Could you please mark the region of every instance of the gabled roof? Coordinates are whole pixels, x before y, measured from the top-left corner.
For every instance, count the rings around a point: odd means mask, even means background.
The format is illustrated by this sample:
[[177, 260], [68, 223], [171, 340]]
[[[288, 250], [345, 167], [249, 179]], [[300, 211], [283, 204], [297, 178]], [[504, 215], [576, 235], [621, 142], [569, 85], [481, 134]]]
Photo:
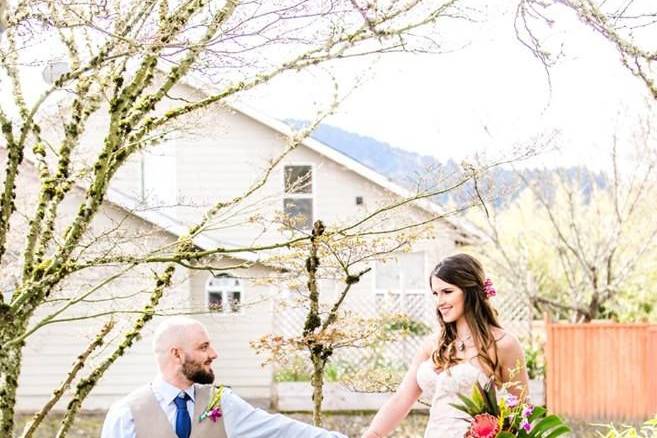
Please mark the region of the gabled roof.
[[[182, 236], [188, 232], [189, 226], [175, 219], [159, 209], [151, 208], [143, 208], [139, 201], [133, 197], [113, 188], [109, 188], [106, 193], [103, 202], [111, 205], [151, 224], [176, 237]], [[198, 247], [203, 250], [207, 250], [216, 248], [235, 249], [241, 248], [236, 244], [217, 239], [209, 235], [209, 233], [204, 233], [196, 236], [192, 241]], [[256, 253], [245, 251], [231, 254], [231, 258], [252, 262], [262, 262]], [[30, 155], [26, 155], [22, 162], [36, 170], [36, 164]], [[78, 180], [74, 187], [79, 190], [85, 192], [88, 188]], [[5, 144], [0, 143], [0, 149], [5, 149]]]
[[[358, 161], [311, 137], [308, 137], [302, 141], [303, 145], [377, 185], [389, 192], [404, 198], [412, 198], [414, 194], [381, 174], [366, 166]], [[242, 103], [231, 102], [228, 107], [260, 123], [285, 136], [290, 136], [294, 134], [292, 128], [282, 121], [269, 117]], [[447, 223], [467, 241], [477, 240], [480, 234], [470, 224], [446, 217], [441, 218]], [[447, 213], [438, 205], [425, 199], [421, 199], [413, 202], [419, 207], [430, 214], [439, 216]]]
[[[160, 228], [176, 237], [182, 236], [188, 232], [190, 226], [183, 223], [174, 218], [157, 208], [140, 208], [140, 204], [138, 200], [116, 189], [108, 189], [104, 200], [115, 206], [143, 220]], [[217, 239], [209, 233], [203, 233], [194, 237], [192, 241], [196, 246], [202, 250], [210, 250], [215, 248], [236, 249], [240, 248], [238, 245]], [[260, 262], [257, 252], [241, 251], [240, 252], [231, 254], [230, 258], [253, 262]]]
[[[358, 161], [309, 136], [302, 141], [302, 145], [314, 151], [379, 186], [391, 193], [404, 198], [412, 198], [414, 194], [383, 175], [366, 166]], [[246, 116], [278, 133], [288, 137], [294, 134], [292, 128], [282, 121], [266, 115], [237, 100], [232, 100], [228, 103], [223, 103], [226, 107]], [[472, 225], [465, 221], [445, 216], [441, 218], [461, 237], [460, 243], [470, 243], [481, 239], [481, 233]], [[181, 83], [207, 96], [219, 93], [214, 87], [194, 77], [188, 76], [183, 79]], [[416, 206], [433, 215], [441, 216], [447, 214], [440, 206], [426, 199], [414, 201]]]

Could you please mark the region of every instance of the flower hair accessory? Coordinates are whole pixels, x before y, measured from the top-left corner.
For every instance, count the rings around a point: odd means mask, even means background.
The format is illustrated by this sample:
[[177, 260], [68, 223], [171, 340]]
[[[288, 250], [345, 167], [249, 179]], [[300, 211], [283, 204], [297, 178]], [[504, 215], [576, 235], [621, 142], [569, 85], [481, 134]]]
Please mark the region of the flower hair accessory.
[[201, 422], [209, 417], [212, 422], [217, 422], [223, 415], [221, 407], [221, 403], [223, 395], [224, 387], [220, 386], [213, 389], [213, 393], [207, 406], [203, 413], [199, 417], [199, 422]]
[[493, 286], [493, 283], [491, 279], [487, 278], [484, 282], [483, 290], [486, 297], [486, 298], [490, 298], [494, 296], [496, 296], [496, 290]]

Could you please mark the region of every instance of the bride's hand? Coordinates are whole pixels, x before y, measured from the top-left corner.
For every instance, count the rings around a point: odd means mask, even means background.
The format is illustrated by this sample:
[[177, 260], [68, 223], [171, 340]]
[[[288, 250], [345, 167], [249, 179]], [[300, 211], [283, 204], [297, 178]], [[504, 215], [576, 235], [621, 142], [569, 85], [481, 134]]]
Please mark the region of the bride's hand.
[[372, 430], [367, 430], [362, 436], [361, 438], [384, 438], [384, 436]]

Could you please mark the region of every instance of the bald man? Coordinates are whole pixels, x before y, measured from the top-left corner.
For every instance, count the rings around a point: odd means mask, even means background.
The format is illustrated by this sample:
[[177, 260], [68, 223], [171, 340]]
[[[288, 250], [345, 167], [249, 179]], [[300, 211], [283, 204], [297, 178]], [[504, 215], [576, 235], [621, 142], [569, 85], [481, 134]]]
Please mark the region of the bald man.
[[159, 373], [150, 384], [136, 390], [112, 406], [107, 414], [102, 431], [101, 438], [300, 438], [347, 438], [342, 434], [331, 432], [302, 423], [279, 414], [274, 415], [255, 408], [240, 398], [229, 389], [224, 388], [221, 404], [222, 416], [214, 421], [209, 418], [199, 421], [200, 416], [208, 405], [214, 380], [214, 373], [211, 365], [218, 355], [211, 344], [207, 330], [199, 321], [185, 317], [172, 317], [163, 321], [156, 330], [153, 342], [153, 348], [159, 369]]

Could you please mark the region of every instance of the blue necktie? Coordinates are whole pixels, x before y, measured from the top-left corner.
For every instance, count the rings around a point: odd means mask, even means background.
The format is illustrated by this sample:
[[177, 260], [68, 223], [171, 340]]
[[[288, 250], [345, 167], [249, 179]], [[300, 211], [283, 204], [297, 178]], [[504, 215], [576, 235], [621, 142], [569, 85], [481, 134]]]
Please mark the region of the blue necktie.
[[176, 420], [176, 435], [180, 438], [189, 438], [191, 433], [191, 421], [189, 413], [187, 407], [187, 400], [191, 399], [187, 393], [183, 393], [185, 394], [177, 396], [174, 400], [177, 409]]

